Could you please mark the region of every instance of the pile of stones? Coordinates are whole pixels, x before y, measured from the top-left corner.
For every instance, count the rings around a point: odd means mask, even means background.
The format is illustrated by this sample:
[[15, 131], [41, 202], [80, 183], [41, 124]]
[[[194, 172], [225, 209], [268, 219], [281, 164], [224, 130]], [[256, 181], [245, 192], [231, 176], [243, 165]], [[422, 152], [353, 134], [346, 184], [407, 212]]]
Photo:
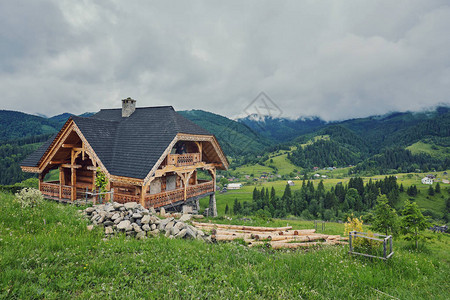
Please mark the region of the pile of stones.
[[144, 239], [148, 237], [155, 236], [162, 234], [169, 238], [197, 239], [211, 242], [211, 236], [206, 234], [201, 230], [187, 223], [193, 216], [189, 214], [182, 214], [178, 220], [173, 217], [163, 218], [158, 217], [154, 209], [146, 209], [137, 203], [133, 202], [122, 204], [114, 202], [86, 208], [82, 213], [93, 223], [88, 226], [88, 230], [92, 230], [96, 226], [103, 226], [107, 238], [117, 233], [122, 232], [128, 236], [132, 236], [138, 239]]

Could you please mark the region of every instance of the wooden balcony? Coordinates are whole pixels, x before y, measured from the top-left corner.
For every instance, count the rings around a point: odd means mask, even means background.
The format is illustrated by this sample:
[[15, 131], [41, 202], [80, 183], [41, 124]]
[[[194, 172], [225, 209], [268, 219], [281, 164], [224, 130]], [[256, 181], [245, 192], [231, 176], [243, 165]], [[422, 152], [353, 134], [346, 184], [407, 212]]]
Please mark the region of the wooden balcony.
[[187, 153], [185, 154], [169, 154], [167, 157], [167, 164], [169, 165], [173, 165], [178, 167], [181, 166], [190, 166], [195, 164], [196, 163], [200, 162], [200, 153]]
[[[145, 205], [148, 209], [148, 207], [154, 207], [156, 208], [168, 205], [169, 204], [178, 202], [186, 200], [184, 192], [184, 188], [180, 188], [182, 189], [178, 189], [151, 195], [145, 195]], [[188, 199], [193, 197], [202, 195], [207, 193], [214, 192], [214, 183], [215, 182], [211, 181], [206, 182], [191, 186], [188, 186], [186, 192], [186, 198]]]
[[72, 192], [72, 188], [71, 186], [63, 185], [56, 181], [53, 182], [41, 182], [40, 185], [40, 190], [44, 197], [46, 198], [57, 199], [70, 200], [71, 198]]

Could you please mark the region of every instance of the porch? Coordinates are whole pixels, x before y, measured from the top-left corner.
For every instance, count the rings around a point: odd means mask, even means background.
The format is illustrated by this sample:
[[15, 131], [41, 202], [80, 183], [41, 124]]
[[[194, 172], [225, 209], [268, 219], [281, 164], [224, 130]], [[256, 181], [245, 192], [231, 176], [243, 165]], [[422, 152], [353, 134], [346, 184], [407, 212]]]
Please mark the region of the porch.
[[[193, 185], [189, 185], [185, 188], [179, 188], [169, 191], [152, 194], [148, 194], [144, 195], [144, 206], [147, 208], [152, 207], [157, 208], [187, 200], [191, 198], [212, 193], [214, 193], [214, 181], [200, 181], [199, 179], [198, 184]], [[69, 185], [64, 185], [57, 181], [51, 181], [47, 182], [41, 182], [39, 188], [44, 197], [48, 199], [58, 200], [66, 202], [72, 199], [85, 200], [85, 195], [86, 191], [91, 191], [81, 187], [77, 187], [74, 189]], [[134, 202], [141, 203], [141, 195], [132, 192], [128, 193], [122, 188], [115, 188], [112, 195], [113, 201], [120, 203]], [[72, 198], [72, 194], [75, 190], [76, 194], [76, 197]]]

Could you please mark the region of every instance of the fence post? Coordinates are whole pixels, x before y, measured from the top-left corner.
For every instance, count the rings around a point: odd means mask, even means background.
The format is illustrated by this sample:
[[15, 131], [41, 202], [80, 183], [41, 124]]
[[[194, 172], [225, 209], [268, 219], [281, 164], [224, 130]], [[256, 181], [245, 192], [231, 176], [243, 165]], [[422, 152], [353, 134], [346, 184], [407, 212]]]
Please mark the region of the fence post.
[[383, 247], [384, 259], [386, 259], [387, 255], [387, 238], [385, 238], [383, 242]]
[[394, 252], [393, 251], [393, 240], [392, 236], [389, 236], [390, 240], [389, 238], [390, 244], [390, 253]]
[[351, 253], [353, 252], [352, 241], [352, 232], [349, 232], [349, 252]]
[[111, 197], [110, 197], [112, 204], [114, 201], [114, 188], [111, 188]]

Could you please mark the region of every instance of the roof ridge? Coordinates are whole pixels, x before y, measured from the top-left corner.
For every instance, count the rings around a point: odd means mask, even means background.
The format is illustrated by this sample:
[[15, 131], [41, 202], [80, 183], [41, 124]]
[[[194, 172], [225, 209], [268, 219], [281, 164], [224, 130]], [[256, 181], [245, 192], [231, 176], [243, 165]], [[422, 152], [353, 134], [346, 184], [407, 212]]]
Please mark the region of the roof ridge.
[[[151, 106], [141, 107], [137, 107], [134, 109], [138, 110], [136, 109], [141, 109], [158, 108], [172, 108], [175, 112], [175, 108], [174, 110], [173, 106], [169, 105], [162, 105], [160, 106]], [[109, 111], [118, 110], [122, 110], [122, 108], [109, 108], [107, 109], [100, 109], [100, 111]]]

